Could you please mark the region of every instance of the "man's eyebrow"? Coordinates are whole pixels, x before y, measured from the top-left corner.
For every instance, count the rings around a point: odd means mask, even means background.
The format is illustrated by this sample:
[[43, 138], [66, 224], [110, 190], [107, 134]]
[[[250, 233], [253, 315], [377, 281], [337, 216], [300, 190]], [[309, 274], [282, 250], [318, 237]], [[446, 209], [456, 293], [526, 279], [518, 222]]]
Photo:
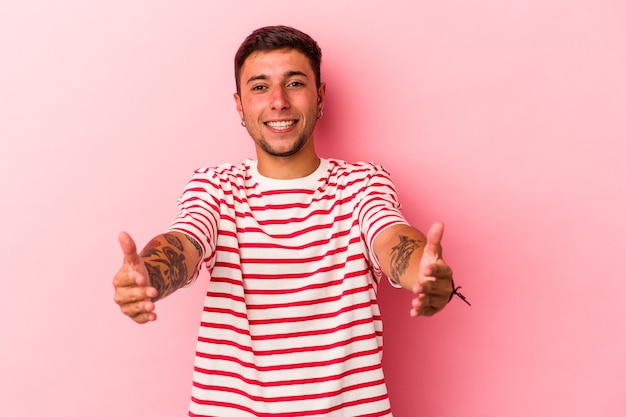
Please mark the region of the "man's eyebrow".
[[260, 80], [264, 80], [268, 79], [268, 76], [266, 75], [260, 74], [262, 75], [258, 75], [250, 77], [247, 81], [246, 84], [248, 84], [254, 81]]
[[[302, 71], [292, 70], [293, 71], [288, 71], [284, 74], [284, 78], [289, 78], [295, 76], [302, 76], [308, 79], [308, 75]], [[246, 84], [248, 84], [255, 81], [262, 80], [266, 80], [270, 77], [264, 74], [259, 74], [261, 75], [256, 75], [251, 77], [247, 80]]]
[[294, 71], [289, 71], [286, 73], [285, 74], [285, 78], [288, 78], [294, 76], [302, 76], [306, 78], [308, 78], [307, 74], [301, 71], [292, 70]]

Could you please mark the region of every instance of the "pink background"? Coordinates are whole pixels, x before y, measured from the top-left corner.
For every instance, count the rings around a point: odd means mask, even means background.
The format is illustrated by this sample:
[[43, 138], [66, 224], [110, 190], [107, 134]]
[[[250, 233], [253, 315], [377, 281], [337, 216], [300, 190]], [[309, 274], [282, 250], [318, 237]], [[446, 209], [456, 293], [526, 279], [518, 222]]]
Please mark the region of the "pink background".
[[408, 218], [422, 230], [438, 219], [446, 222], [445, 254], [473, 307], [456, 301], [433, 319], [409, 319], [409, 294], [383, 285], [380, 293], [386, 329], [384, 362], [396, 417], [622, 416], [626, 414], [626, 269], [625, 265], [626, 207], [626, 3], [606, 0], [451, 0], [286, 2], [140, 1], [9, 1], [0, 4], [0, 210], [2, 289], [0, 293], [0, 416], [126, 417], [186, 415], [196, 332], [203, 293], [209, 278], [205, 272], [196, 286], [158, 304], [159, 321], [140, 327], [122, 315], [112, 300], [111, 279], [122, 261], [116, 234], [127, 229], [141, 245], [166, 227], [176, 211], [175, 201], [194, 168], [253, 156], [253, 146], [239, 123], [233, 100], [232, 58], [239, 43], [254, 28], [270, 24], [291, 24], [319, 40], [324, 52], [323, 77], [327, 82], [327, 106], [317, 136], [320, 154], [352, 160], [376, 160], [392, 171]]

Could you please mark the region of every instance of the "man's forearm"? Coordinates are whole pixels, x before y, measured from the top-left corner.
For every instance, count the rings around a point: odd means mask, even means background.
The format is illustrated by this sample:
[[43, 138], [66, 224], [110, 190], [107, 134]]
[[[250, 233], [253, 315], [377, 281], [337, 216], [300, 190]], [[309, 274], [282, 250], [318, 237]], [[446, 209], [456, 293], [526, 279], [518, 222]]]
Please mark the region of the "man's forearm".
[[375, 250], [380, 262], [384, 273], [394, 282], [409, 290], [417, 283], [419, 274], [419, 264], [426, 240], [423, 234], [417, 230], [407, 225], [396, 225], [382, 232], [375, 242]]
[[186, 284], [193, 274], [202, 254], [201, 249], [195, 240], [182, 233], [173, 232], [159, 235], [152, 239], [142, 251], [140, 255], [147, 269], [151, 286], [157, 289], [158, 294], [153, 301], [161, 299], [172, 293]]

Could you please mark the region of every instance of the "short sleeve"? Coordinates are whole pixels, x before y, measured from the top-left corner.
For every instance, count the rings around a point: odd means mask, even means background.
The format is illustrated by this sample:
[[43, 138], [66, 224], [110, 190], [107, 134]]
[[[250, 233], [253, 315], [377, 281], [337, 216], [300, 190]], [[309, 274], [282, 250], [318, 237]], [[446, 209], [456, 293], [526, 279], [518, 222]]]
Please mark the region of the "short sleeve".
[[206, 264], [209, 269], [215, 258], [214, 256], [220, 216], [220, 203], [223, 199], [222, 192], [219, 181], [210, 169], [196, 170], [178, 200], [179, 212], [168, 228], [168, 232], [174, 231], [183, 233], [188, 235], [197, 241], [203, 250], [203, 260], [194, 272], [187, 285], [192, 284], [199, 274], [202, 263]]
[[399, 224], [408, 224], [401, 212], [401, 205], [399, 201], [395, 187], [388, 172], [381, 166], [372, 164], [372, 169], [368, 176], [367, 182], [364, 193], [359, 206], [359, 220], [361, 231], [374, 271], [378, 278], [383, 274], [380, 265], [373, 248], [374, 241], [380, 232], [391, 226]]

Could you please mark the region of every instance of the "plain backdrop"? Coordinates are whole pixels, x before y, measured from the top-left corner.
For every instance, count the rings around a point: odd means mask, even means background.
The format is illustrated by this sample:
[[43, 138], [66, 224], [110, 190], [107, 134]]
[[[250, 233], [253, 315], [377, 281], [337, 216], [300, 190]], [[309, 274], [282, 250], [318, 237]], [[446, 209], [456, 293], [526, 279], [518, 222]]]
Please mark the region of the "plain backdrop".
[[621, 0], [456, 0], [271, 2], [194, 0], [3, 1], [0, 5], [0, 267], [0, 416], [125, 417], [186, 416], [197, 327], [209, 277], [205, 270], [195, 286], [157, 304], [158, 321], [141, 327], [122, 315], [113, 301], [111, 281], [122, 260], [116, 234], [125, 229], [142, 245], [166, 228], [176, 212], [176, 199], [195, 168], [254, 157], [252, 142], [240, 125], [234, 102], [233, 56], [241, 40], [260, 25], [288, 24], [311, 34], [323, 47], [323, 78], [327, 83], [326, 113], [316, 132], [321, 156], [381, 162], [394, 177], [407, 219], [424, 231], [436, 220], [445, 221], [444, 254], [473, 307], [456, 300], [435, 318], [409, 318], [410, 294], [382, 284], [379, 295], [385, 323], [384, 363], [395, 417], [626, 416], [626, 269], [625, 265], [626, 203], [626, 4]]

